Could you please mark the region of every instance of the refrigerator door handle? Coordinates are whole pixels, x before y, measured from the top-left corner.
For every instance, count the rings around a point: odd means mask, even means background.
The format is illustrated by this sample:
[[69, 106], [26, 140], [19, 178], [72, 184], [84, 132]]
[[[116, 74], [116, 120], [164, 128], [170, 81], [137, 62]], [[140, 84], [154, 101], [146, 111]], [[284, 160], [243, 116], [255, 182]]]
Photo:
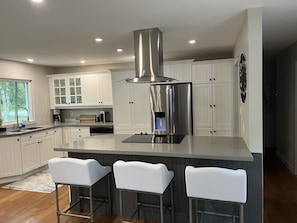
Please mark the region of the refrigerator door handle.
[[171, 110], [170, 107], [170, 87], [168, 84], [166, 87], [166, 114], [165, 112], [166, 118], [166, 124], [167, 128], [166, 130], [166, 134], [170, 134], [171, 133], [170, 129], [171, 131], [171, 125], [170, 127], [171, 123], [170, 116], [171, 111], [169, 110]]
[[169, 126], [168, 133], [171, 134], [175, 134], [174, 124], [174, 120], [173, 115], [174, 111], [173, 96], [173, 89], [171, 86], [168, 90], [168, 95], [169, 93], [168, 97], [169, 113], [168, 112], [169, 120]]

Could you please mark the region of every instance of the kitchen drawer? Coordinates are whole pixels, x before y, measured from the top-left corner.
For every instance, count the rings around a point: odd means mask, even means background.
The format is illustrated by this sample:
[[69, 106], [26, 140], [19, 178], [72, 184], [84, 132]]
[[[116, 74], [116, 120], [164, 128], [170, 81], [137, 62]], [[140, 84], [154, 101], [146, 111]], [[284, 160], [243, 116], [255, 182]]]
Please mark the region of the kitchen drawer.
[[41, 131], [29, 133], [25, 134], [21, 136], [21, 141], [22, 143], [25, 142], [31, 141], [45, 137], [49, 135], [53, 135], [54, 134], [54, 130], [44, 130], [46, 131]]
[[71, 135], [72, 140], [73, 139], [77, 139], [86, 137], [90, 136], [90, 132], [72, 132]]
[[71, 127], [71, 134], [74, 133], [90, 133], [90, 128], [88, 127]]

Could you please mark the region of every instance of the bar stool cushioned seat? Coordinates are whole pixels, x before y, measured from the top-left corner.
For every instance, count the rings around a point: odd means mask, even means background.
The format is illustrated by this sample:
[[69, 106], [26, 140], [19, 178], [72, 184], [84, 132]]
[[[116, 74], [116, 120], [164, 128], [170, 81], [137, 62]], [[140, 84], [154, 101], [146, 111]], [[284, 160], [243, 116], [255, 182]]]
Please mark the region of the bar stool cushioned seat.
[[[74, 158], [51, 158], [48, 162], [49, 169], [53, 180], [56, 186], [56, 194], [57, 214], [58, 222], [60, 222], [60, 215], [70, 216], [75, 217], [89, 218], [93, 223], [93, 200], [95, 200], [92, 195], [92, 186], [112, 171], [110, 166], [103, 166], [97, 161], [93, 159], [86, 159], [86, 160]], [[70, 208], [63, 212], [60, 211], [59, 206], [59, 196], [58, 185], [67, 185], [81, 187], [85, 187], [89, 189], [89, 196], [79, 196], [79, 200], [73, 204]], [[77, 204], [81, 202], [84, 199], [88, 199], [90, 203], [90, 214], [89, 216], [66, 213]], [[107, 188], [108, 194], [108, 199], [104, 199], [108, 203], [111, 209], [111, 204], [109, 182], [108, 178], [108, 184]]]
[[[235, 170], [217, 167], [200, 167], [196, 168], [192, 166], [187, 166], [185, 170], [186, 192], [189, 199], [189, 222], [192, 223], [192, 199], [200, 199], [229, 202], [235, 203], [240, 205], [240, 222], [243, 223], [243, 204], [246, 203], [247, 195], [247, 175], [245, 170], [241, 169]], [[235, 221], [235, 218], [232, 219]]]
[[[166, 165], [160, 163], [156, 164], [149, 163], [137, 161], [130, 161], [126, 162], [121, 160], [114, 162], [113, 167], [114, 175], [116, 187], [119, 191], [120, 197], [120, 217], [122, 222], [122, 191], [124, 190], [133, 191], [139, 193], [148, 193], [155, 194], [160, 196], [160, 206], [156, 206], [160, 208], [161, 222], [163, 223], [163, 195], [170, 183], [171, 187], [171, 206], [172, 222], [174, 222], [173, 196], [172, 184], [172, 180], [174, 176], [174, 172], [167, 169]], [[141, 204], [137, 201], [140, 206], [146, 206], [146, 204]], [[139, 218], [139, 211], [138, 216]]]

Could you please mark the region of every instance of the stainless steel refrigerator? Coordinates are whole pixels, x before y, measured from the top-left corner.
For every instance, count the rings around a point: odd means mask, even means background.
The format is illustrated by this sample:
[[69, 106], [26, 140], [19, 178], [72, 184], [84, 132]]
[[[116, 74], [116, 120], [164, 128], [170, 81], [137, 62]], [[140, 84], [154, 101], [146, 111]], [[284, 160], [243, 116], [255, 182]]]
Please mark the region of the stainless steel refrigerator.
[[192, 84], [189, 82], [168, 82], [166, 83], [155, 83], [151, 84], [150, 89], [150, 98], [152, 121], [152, 133], [156, 135], [193, 135], [192, 108]]

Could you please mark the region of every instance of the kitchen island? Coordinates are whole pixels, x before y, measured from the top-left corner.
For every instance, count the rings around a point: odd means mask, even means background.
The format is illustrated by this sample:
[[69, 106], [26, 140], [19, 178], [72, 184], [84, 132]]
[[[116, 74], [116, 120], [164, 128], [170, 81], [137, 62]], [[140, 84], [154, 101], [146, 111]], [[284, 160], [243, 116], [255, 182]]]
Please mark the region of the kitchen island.
[[[122, 141], [132, 135], [107, 134], [98, 136], [89, 137], [73, 141], [56, 148], [55, 151], [67, 151], [70, 157], [83, 158], [93, 158], [99, 161], [103, 165], [111, 165], [116, 161], [120, 159], [125, 160], [137, 160], [154, 163], [162, 162], [167, 165], [168, 169], [173, 170], [175, 174], [173, 182], [174, 186], [176, 222], [188, 222], [188, 201], [186, 196], [185, 187], [184, 170], [187, 165], [192, 165], [196, 167], [203, 166], [215, 166], [235, 169], [242, 168], [246, 170], [248, 175], [248, 200], [245, 206], [245, 222], [261, 222], [262, 214], [262, 178], [261, 171], [256, 171], [262, 168], [262, 164], [259, 158], [250, 153], [242, 138], [238, 137], [215, 137], [185, 136], [180, 144], [138, 143], [123, 143]], [[130, 216], [134, 207], [133, 201], [135, 198], [134, 194], [127, 193], [124, 197], [124, 216]], [[112, 179], [113, 203], [113, 213], [117, 216], [119, 212], [118, 201], [118, 193]], [[152, 219], [158, 220], [158, 211], [154, 210], [148, 209], [146, 213]], [[226, 211], [233, 211], [233, 209], [221, 204], [214, 204], [216, 208], [222, 209]], [[105, 192], [99, 189], [100, 185], [96, 185], [95, 192], [99, 195]], [[206, 208], [210, 210], [214, 208], [213, 204], [207, 203]], [[77, 191], [74, 187], [72, 190], [72, 196], [77, 196]], [[170, 222], [170, 217], [165, 214], [165, 222]], [[150, 197], [142, 197], [146, 200], [155, 200]], [[104, 209], [99, 211], [104, 213]]]

